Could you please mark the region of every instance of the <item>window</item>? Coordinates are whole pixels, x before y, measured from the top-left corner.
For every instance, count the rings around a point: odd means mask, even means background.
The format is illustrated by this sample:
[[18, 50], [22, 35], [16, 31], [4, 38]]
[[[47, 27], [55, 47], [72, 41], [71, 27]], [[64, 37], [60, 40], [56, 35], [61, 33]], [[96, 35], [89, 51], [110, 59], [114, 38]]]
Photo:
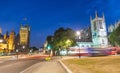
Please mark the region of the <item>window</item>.
[[84, 47], [84, 45], [81, 46]]
[[101, 21], [100, 19], [99, 23], [100, 29], [103, 29], [102, 19]]
[[94, 24], [94, 32], [97, 28], [96, 22], [95, 21]]
[[102, 38], [102, 44], [104, 44], [104, 40]]
[[89, 45], [86, 46], [89, 47]]

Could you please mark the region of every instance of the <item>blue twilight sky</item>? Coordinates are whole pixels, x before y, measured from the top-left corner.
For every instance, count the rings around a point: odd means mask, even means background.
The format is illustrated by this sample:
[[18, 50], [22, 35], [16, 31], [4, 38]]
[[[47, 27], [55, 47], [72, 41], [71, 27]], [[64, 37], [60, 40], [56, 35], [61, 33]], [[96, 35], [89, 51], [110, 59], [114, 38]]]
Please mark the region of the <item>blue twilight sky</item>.
[[[0, 27], [2, 28], [3, 34], [7, 31], [9, 31], [13, 30], [17, 33], [19, 32], [20, 24], [23, 23], [27, 23], [30, 25], [31, 29], [31, 46], [34, 46], [41, 47], [41, 46], [45, 41], [47, 36], [49, 35], [53, 35], [54, 31], [60, 27], [68, 27], [73, 29], [74, 30], [78, 30], [82, 28], [87, 27], [90, 25], [90, 16], [91, 14], [94, 18], [96, 9], [98, 12], [99, 16], [101, 16], [104, 11], [107, 26], [114, 23], [118, 20], [120, 19], [120, 0], [0, 0]], [[27, 18], [27, 21], [23, 21], [23, 18]]]

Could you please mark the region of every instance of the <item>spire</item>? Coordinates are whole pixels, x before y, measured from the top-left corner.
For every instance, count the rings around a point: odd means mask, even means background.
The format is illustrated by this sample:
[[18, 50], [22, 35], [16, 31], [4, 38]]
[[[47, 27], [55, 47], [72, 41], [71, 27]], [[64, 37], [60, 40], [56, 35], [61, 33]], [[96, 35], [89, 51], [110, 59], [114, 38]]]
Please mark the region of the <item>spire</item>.
[[2, 29], [0, 27], [0, 34], [2, 34]]
[[90, 16], [90, 22], [92, 20], [92, 16]]
[[8, 31], [6, 31], [6, 35], [8, 36]]
[[12, 29], [11, 33], [14, 33], [14, 30]]
[[95, 13], [97, 19], [98, 17], [98, 15], [97, 10]]
[[92, 16], [90, 16], [90, 24], [92, 21]]
[[102, 13], [102, 16], [104, 20], [105, 18], [104, 13]]

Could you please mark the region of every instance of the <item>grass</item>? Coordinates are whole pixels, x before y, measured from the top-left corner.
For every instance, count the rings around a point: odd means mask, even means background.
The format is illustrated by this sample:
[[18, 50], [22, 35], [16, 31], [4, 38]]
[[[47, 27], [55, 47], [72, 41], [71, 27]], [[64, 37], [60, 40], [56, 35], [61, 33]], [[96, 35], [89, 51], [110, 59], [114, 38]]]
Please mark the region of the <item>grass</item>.
[[120, 73], [120, 56], [107, 56], [103, 57], [95, 57], [83, 58], [79, 59], [79, 58], [63, 60], [62, 62], [69, 68], [74, 72], [72, 73]]

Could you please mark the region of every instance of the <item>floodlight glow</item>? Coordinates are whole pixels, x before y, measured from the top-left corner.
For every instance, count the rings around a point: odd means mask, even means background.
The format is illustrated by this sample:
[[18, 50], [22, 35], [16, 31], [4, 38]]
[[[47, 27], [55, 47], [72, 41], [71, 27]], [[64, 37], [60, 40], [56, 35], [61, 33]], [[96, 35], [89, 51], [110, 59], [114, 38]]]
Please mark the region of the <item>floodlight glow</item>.
[[0, 43], [4, 42], [2, 41], [4, 40], [0, 39]]
[[78, 35], [80, 35], [80, 32], [78, 31], [75, 33]]

